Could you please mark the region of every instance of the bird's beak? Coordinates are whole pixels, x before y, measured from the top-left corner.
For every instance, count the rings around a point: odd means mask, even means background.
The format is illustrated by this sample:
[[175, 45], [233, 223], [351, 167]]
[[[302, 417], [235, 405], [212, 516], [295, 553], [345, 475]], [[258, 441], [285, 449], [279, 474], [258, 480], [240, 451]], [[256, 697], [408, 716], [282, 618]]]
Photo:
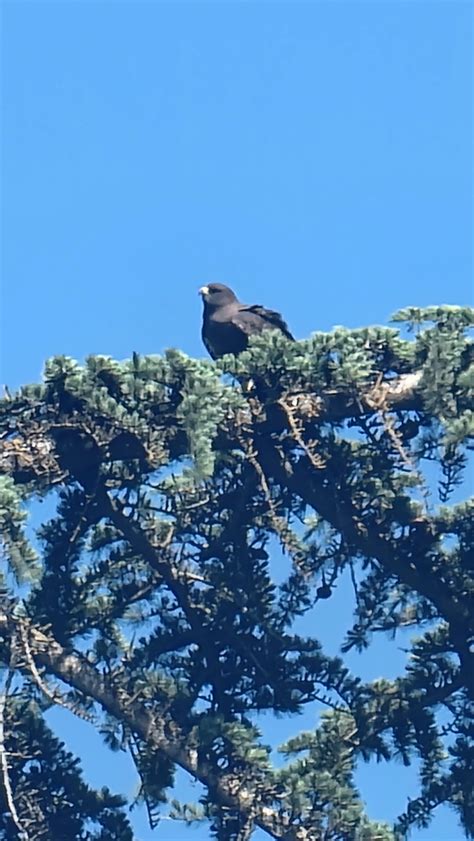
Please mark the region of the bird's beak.
[[199, 293], [202, 297], [206, 297], [209, 293], [209, 288], [208, 286], [204, 286], [199, 289]]

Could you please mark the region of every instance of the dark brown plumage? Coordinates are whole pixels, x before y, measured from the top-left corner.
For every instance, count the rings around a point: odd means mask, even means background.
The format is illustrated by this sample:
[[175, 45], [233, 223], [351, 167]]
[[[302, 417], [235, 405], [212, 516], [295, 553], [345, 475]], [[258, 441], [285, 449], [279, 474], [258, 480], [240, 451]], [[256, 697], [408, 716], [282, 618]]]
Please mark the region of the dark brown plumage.
[[248, 347], [249, 337], [269, 329], [279, 330], [290, 340], [295, 341], [293, 337], [281, 315], [277, 312], [265, 308], [259, 305], [246, 305], [241, 303], [230, 288], [222, 284], [210, 284], [198, 290], [202, 296], [204, 305], [202, 332], [203, 342], [211, 357], [216, 359], [228, 353], [238, 354]]

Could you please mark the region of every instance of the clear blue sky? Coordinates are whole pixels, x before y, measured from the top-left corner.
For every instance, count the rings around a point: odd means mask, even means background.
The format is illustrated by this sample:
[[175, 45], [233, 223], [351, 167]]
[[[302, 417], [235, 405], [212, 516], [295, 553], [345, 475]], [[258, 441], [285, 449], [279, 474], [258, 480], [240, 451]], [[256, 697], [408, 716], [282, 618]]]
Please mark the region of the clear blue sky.
[[[401, 306], [472, 302], [472, 9], [468, 2], [291, 2], [189, 3], [4, 0], [3, 7], [3, 93], [1, 379], [12, 387], [38, 379], [44, 359], [56, 353], [81, 358], [92, 352], [126, 358], [133, 350], [153, 354], [173, 345], [192, 355], [205, 355], [200, 342], [200, 304], [196, 289], [205, 282], [222, 281], [234, 287], [242, 299], [282, 309], [297, 338], [340, 324], [386, 323], [391, 313]], [[88, 776], [97, 784], [108, 782], [129, 793], [134, 784], [123, 758], [101, 753], [85, 723], [72, 723], [64, 712], [55, 713], [61, 735], [84, 756]], [[371, 816], [390, 820], [401, 810], [406, 792], [415, 793], [410, 771], [363, 767], [360, 777]], [[412, 833], [416, 841], [457, 841], [463, 836], [446, 810], [428, 831]], [[368, 677], [387, 673], [387, 644], [380, 644], [353, 665]], [[139, 814], [136, 820], [137, 841], [182, 839], [188, 832], [165, 821], [152, 837]], [[320, 637], [335, 644], [333, 599]], [[278, 724], [283, 738], [302, 726], [296, 719]], [[195, 841], [208, 838], [205, 830], [189, 831]], [[349, 603], [342, 592], [341, 611]]]

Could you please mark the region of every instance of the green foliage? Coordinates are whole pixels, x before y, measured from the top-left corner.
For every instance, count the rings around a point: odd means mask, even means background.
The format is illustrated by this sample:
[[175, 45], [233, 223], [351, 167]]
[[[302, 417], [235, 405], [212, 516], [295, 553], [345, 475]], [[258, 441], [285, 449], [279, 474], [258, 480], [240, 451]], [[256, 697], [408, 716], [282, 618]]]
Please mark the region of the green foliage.
[[[462, 500], [473, 430], [473, 344], [466, 332], [474, 320], [467, 308], [435, 307], [400, 311], [393, 320], [408, 325], [408, 339], [392, 328], [337, 329], [291, 344], [275, 332], [253, 338], [249, 351], [214, 362], [190, 359], [179, 351], [118, 362], [104, 356], [90, 356], [83, 365], [61, 356], [47, 362], [43, 384], [24, 387], [16, 397], [0, 404], [0, 513], [4, 551], [9, 564], [0, 607], [0, 650], [3, 663], [14, 671], [16, 692], [8, 697], [4, 749], [10, 758], [13, 799], [22, 822], [25, 791], [35, 791], [49, 838], [130, 838], [120, 799], [85, 787], [76, 762], [45, 726], [43, 711], [54, 699], [94, 721], [108, 748], [129, 750], [139, 775], [138, 800], [145, 802], [152, 828], [163, 814], [186, 823], [205, 820], [218, 841], [247, 841], [256, 827], [284, 841], [395, 841], [414, 825], [427, 826], [439, 803], [453, 807], [467, 836], [474, 836], [472, 705], [474, 693], [472, 646], [474, 501]], [[419, 796], [410, 802], [394, 828], [370, 821], [355, 781], [359, 762], [419, 761]], [[406, 669], [394, 680], [362, 681], [343, 661], [348, 650], [365, 651], [377, 634], [395, 640], [407, 628], [413, 632]], [[288, 741], [276, 765], [257, 728], [260, 713], [295, 716], [309, 708], [315, 711], [315, 728]], [[200, 804], [167, 803], [177, 765], [204, 785]], [[53, 513], [35, 530], [41, 556], [36, 562], [25, 528], [26, 503], [44, 497]], [[318, 637], [332, 600], [341, 636], [341, 657], [327, 655]], [[353, 621], [339, 617], [338, 588], [347, 581], [354, 591]], [[10, 810], [5, 804], [0, 826], [5, 838], [15, 837]], [[30, 761], [40, 749], [44, 758], [38, 785]], [[28, 723], [19, 736], [15, 716]], [[62, 690], [47, 687], [60, 677]], [[28, 593], [17, 584], [29, 580]]]
[[[53, 839], [83, 839], [87, 841], [132, 841], [133, 835], [128, 821], [122, 808], [126, 802], [121, 797], [112, 794], [105, 786], [99, 791], [93, 790], [83, 782], [78, 761], [53, 734], [40, 715], [37, 705], [25, 695], [16, 694], [10, 697], [5, 712], [5, 745], [9, 758], [9, 778], [19, 821], [28, 833], [26, 837], [41, 841]], [[4, 841], [17, 841], [19, 833], [11, 817], [3, 785], [0, 789], [0, 838]]]
[[11, 571], [19, 584], [34, 580], [39, 571], [36, 554], [25, 534], [24, 525], [27, 518], [27, 513], [22, 506], [22, 496], [11, 477], [0, 474], [0, 535], [1, 547], [7, 558]]

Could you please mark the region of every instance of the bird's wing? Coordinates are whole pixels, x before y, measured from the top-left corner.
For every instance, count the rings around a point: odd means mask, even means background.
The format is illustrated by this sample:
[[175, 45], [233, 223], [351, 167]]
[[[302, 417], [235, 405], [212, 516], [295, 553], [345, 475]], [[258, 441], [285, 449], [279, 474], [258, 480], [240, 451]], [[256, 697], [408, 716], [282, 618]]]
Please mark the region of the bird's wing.
[[208, 334], [207, 330], [203, 327], [201, 335], [204, 346], [205, 345], [206, 349], [213, 360], [218, 359], [218, 355], [216, 352]]
[[260, 332], [264, 329], [278, 329], [290, 340], [294, 341], [294, 338], [280, 313], [266, 308], [260, 305], [252, 305], [248, 306], [241, 306], [237, 314], [232, 320], [246, 333], [250, 335], [256, 332]]

